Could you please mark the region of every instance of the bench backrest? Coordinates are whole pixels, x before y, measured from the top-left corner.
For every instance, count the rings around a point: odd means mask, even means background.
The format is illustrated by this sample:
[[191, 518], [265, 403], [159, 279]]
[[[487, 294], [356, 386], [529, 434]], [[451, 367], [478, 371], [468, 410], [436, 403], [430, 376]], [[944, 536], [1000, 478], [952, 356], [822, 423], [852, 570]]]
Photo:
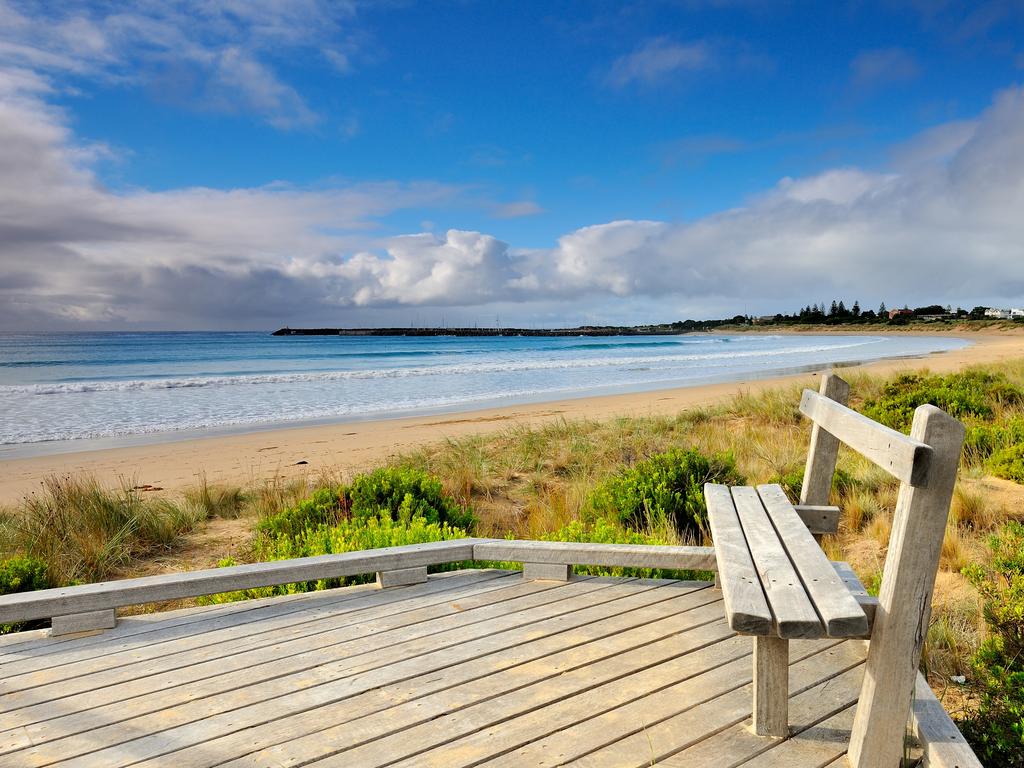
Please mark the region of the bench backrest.
[[849, 763], [855, 767], [898, 766], [922, 648], [927, 633], [932, 595], [965, 432], [964, 425], [933, 405], [921, 405], [915, 412], [910, 436], [903, 435], [846, 407], [849, 385], [836, 375], [824, 375], [818, 393], [805, 389], [799, 409], [814, 422], [801, 499], [804, 504], [827, 505], [840, 441], [901, 480], [865, 669], [865, 676], [851, 736]]

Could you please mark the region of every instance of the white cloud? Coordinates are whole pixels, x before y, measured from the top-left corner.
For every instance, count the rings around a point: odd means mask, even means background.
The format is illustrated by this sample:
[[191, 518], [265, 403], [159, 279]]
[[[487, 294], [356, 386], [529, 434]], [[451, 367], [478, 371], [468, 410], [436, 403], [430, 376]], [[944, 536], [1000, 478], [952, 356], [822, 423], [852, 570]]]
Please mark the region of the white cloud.
[[977, 128], [977, 121], [963, 120], [941, 124], [925, 131], [904, 144], [897, 145], [890, 150], [890, 156], [895, 167], [902, 169], [909, 169], [946, 162], [972, 138]]
[[710, 67], [713, 63], [713, 56], [710, 46], [702, 41], [679, 43], [664, 37], [658, 37], [647, 42], [635, 51], [617, 58], [612, 64], [606, 79], [611, 86], [621, 88], [634, 83], [649, 85], [676, 73], [686, 71], [698, 71]]
[[[255, 188], [108, 191], [97, 181], [92, 170], [104, 147], [80, 145], [61, 112], [47, 103], [49, 83], [24, 68], [0, 68], [0, 328], [76, 326], [266, 327], [284, 323], [394, 321], [403, 307], [499, 307], [505, 320], [517, 306], [523, 316], [629, 319], [631, 313], [702, 311], [729, 315], [741, 306], [779, 308], [838, 296], [900, 303], [1021, 299], [1024, 289], [1024, 89], [1003, 90], [976, 120], [939, 126], [900, 146], [899, 153], [928, 159], [896, 164], [885, 172], [839, 167], [809, 177], [785, 178], [743, 206], [691, 222], [614, 221], [567, 232], [552, 247], [527, 250], [508, 245], [487, 234], [454, 230], [389, 238], [378, 233], [379, 220], [399, 210], [419, 211], [467, 201], [467, 189], [432, 182], [359, 184], [301, 188], [282, 183]], [[534, 203], [519, 201], [507, 212], [530, 213]], [[499, 211], [497, 203], [478, 201], [484, 210]]]
[[914, 80], [920, 73], [920, 65], [912, 54], [902, 48], [893, 47], [863, 51], [852, 60], [850, 66], [851, 87], [860, 91], [870, 90], [888, 85]]
[[537, 202], [530, 200], [524, 200], [505, 203], [496, 205], [491, 213], [498, 218], [516, 218], [536, 215], [543, 213], [543, 209]]
[[50, 76], [65, 83], [70, 75], [135, 85], [158, 82], [158, 92], [168, 91], [181, 102], [197, 108], [249, 112], [282, 129], [313, 126], [318, 118], [298, 92], [279, 77], [272, 63], [282, 57], [307, 50], [319, 51], [340, 71], [352, 71], [358, 35], [348, 28], [356, 14], [355, 4], [317, 0], [212, 0], [199, 4], [178, 0], [96, 5], [77, 0], [60, 3], [27, 2], [16, 7], [7, 0], [0, 0], [0, 66], [34, 70], [37, 76]]

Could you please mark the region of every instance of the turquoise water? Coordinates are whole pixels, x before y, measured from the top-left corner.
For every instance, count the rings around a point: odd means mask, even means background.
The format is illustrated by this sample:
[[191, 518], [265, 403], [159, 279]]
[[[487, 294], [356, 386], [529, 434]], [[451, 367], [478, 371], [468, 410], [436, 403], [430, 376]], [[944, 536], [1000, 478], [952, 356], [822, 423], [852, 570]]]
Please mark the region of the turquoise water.
[[0, 334], [0, 442], [9, 456], [17, 446], [70, 441], [145, 435], [248, 428], [287, 423], [377, 418], [605, 393], [646, 390], [765, 376], [835, 363], [924, 354], [966, 346], [960, 339], [910, 336], [708, 335], [590, 338], [468, 338], [274, 337], [263, 333]]

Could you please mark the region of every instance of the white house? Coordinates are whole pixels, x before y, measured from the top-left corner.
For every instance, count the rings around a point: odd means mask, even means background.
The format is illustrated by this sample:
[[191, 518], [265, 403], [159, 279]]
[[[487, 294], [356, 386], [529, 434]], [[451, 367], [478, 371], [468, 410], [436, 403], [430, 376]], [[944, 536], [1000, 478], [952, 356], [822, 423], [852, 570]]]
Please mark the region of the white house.
[[1010, 315], [1011, 319], [1024, 319], [1024, 309], [1020, 308], [1014, 308], [1010, 310]]
[[1014, 310], [1006, 309], [990, 308], [985, 310], [985, 317], [993, 319], [1010, 319]]

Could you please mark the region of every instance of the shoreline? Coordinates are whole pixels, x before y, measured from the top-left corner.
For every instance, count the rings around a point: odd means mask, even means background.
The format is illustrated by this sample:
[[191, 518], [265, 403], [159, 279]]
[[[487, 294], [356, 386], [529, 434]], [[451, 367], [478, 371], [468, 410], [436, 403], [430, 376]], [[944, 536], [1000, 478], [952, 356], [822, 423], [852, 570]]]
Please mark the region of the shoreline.
[[[25, 457], [0, 459], [0, 504], [10, 504], [38, 489], [46, 475], [88, 472], [105, 484], [117, 484], [123, 480], [172, 492], [196, 484], [204, 475], [210, 483], [249, 484], [277, 478], [290, 478], [325, 471], [348, 475], [381, 463], [391, 457], [430, 442], [488, 432], [514, 424], [534, 425], [555, 419], [601, 418], [670, 414], [689, 408], [714, 404], [743, 391], [755, 392], [797, 382], [814, 382], [818, 372], [746, 378], [737, 381], [617, 394], [594, 395], [540, 402], [381, 419], [355, 420], [316, 425], [278, 426], [235, 433]], [[949, 336], [971, 340], [972, 346], [915, 358], [891, 358], [853, 366], [857, 370], [881, 374], [920, 369], [947, 372], [971, 365], [1024, 357], [1024, 333], [918, 332], [922, 335]]]

